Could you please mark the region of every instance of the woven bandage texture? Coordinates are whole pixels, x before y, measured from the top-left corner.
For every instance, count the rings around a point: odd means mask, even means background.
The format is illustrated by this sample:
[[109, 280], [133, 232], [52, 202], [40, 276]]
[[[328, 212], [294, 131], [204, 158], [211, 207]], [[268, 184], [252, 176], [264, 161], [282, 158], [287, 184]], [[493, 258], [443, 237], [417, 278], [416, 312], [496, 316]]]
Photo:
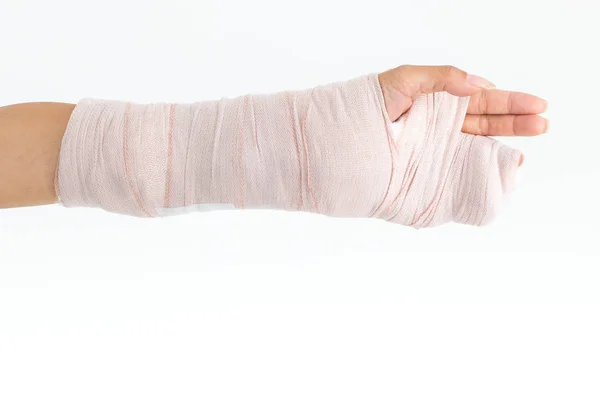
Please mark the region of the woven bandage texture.
[[465, 134], [461, 130], [469, 100], [444, 93], [421, 95], [398, 121], [389, 121], [377, 74], [370, 75], [300, 91], [289, 91], [266, 95], [252, 95], [186, 104], [135, 104], [129, 102], [83, 99], [76, 105], [63, 138], [55, 184], [59, 200], [65, 206], [100, 207], [111, 212], [148, 217], [171, 215], [199, 209], [230, 208], [266, 208], [312, 212], [341, 217], [373, 217], [413, 227], [435, 226], [450, 221], [475, 225], [486, 224], [496, 216], [514, 185], [520, 152], [488, 137]]

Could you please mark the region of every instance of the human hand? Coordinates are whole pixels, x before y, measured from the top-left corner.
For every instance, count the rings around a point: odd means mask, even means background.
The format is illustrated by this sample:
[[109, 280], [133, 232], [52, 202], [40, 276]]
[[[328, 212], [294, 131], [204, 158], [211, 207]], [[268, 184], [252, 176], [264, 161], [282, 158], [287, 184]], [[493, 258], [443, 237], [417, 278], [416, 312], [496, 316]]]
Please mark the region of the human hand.
[[404, 65], [380, 74], [379, 78], [389, 118], [394, 122], [410, 108], [414, 100], [421, 94], [444, 91], [457, 96], [471, 96], [463, 126], [462, 131], [470, 134], [492, 136], [535, 136], [548, 131], [548, 120], [536, 114], [545, 112], [547, 105], [546, 101], [538, 97], [524, 93], [496, 90], [494, 85], [488, 81], [478, 76], [468, 74], [464, 71], [452, 66], [420, 66]]

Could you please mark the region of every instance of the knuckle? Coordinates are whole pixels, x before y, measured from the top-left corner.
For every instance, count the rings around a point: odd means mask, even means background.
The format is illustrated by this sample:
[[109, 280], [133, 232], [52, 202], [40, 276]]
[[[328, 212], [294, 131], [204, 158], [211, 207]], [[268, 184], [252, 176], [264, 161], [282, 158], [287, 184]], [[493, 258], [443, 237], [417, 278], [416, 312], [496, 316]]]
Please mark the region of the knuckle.
[[459, 69], [451, 65], [445, 65], [440, 67], [440, 69], [442, 76], [452, 79], [453, 78], [457, 78], [461, 76], [463, 72]]
[[402, 65], [398, 67], [395, 70], [398, 75], [402, 75], [410, 71], [413, 67], [412, 65]]
[[514, 107], [514, 96], [511, 94], [510, 94], [507, 99], [506, 110], [507, 113], [511, 113]]
[[512, 135], [516, 135], [517, 133], [517, 118], [516, 116], [512, 116], [511, 128], [510, 133]]
[[488, 117], [484, 115], [480, 115], [478, 119], [479, 124], [478, 129], [479, 133], [482, 134], [488, 134], [490, 130], [490, 121]]
[[478, 106], [479, 104], [479, 111], [478, 109], [479, 114], [486, 114], [488, 107], [488, 103], [487, 92], [484, 91], [480, 93]]

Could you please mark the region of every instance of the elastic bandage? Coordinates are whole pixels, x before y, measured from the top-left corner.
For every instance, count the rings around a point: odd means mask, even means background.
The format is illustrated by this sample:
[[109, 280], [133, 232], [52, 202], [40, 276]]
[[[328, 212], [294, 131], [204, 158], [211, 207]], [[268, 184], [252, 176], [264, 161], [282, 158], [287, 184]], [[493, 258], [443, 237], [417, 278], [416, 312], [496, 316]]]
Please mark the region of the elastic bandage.
[[444, 93], [421, 95], [397, 122], [389, 121], [377, 75], [373, 74], [304, 91], [290, 91], [267, 95], [254, 95], [188, 104], [135, 104], [126, 102], [85, 99], [77, 104], [64, 135], [55, 185], [60, 202], [66, 206], [100, 207], [108, 211], [144, 217], [166, 216], [200, 209], [231, 208], [266, 208], [311, 212], [340, 217], [372, 217], [414, 227], [436, 226], [449, 221], [477, 225], [486, 224], [496, 216], [514, 185], [520, 152], [488, 137], [465, 134], [461, 130], [469, 100]]

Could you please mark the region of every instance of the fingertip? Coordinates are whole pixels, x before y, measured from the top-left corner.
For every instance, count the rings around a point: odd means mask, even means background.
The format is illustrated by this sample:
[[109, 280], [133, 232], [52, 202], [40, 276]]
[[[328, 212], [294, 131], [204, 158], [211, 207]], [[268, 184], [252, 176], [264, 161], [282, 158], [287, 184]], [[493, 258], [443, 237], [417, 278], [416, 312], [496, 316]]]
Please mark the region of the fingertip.
[[523, 164], [524, 160], [524, 158], [523, 154], [521, 154], [519, 159], [518, 166], [519, 167]]
[[548, 119], [545, 118], [538, 115], [535, 121], [535, 133], [538, 134], [542, 134], [547, 132], [549, 126]]
[[547, 112], [548, 108], [548, 101], [544, 99], [531, 95], [528, 94], [520, 96], [514, 96], [518, 99], [514, 102], [520, 106], [518, 111], [517, 109], [517, 113], [526, 114], [541, 114]]

